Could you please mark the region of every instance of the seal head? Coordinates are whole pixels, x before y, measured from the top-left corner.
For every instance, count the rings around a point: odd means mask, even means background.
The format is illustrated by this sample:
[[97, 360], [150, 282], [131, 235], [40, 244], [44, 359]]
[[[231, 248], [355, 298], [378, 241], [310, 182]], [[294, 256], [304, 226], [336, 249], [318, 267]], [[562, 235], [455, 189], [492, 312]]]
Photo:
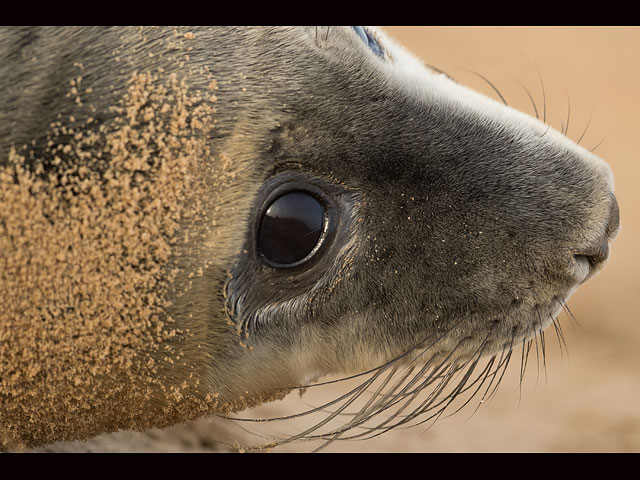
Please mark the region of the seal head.
[[0, 77], [9, 88], [0, 95], [0, 256], [0, 294], [5, 310], [0, 316], [3, 364], [0, 368], [0, 436], [5, 448], [87, 437], [108, 431], [168, 425], [212, 413], [223, 413], [277, 398], [326, 374], [343, 375], [403, 365], [437, 366], [433, 379], [527, 341], [552, 322], [573, 291], [603, 266], [619, 224], [611, 171], [602, 160], [543, 123], [474, 92], [422, 64], [374, 28], [355, 27], [190, 28], [175, 29], [5, 29], [0, 36]]

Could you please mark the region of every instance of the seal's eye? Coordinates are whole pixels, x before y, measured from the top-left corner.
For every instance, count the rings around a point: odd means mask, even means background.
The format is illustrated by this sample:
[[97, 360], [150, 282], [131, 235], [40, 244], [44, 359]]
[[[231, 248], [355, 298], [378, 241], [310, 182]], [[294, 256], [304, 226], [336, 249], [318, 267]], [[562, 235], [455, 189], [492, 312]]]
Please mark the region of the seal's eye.
[[326, 222], [325, 207], [316, 197], [300, 190], [282, 195], [272, 202], [261, 219], [258, 235], [258, 248], [263, 259], [273, 267], [290, 267], [300, 265], [310, 258], [315, 252], [320, 243], [325, 227]]
[[367, 30], [360, 26], [352, 26], [355, 32], [369, 48], [373, 51], [374, 54], [380, 57], [382, 56], [383, 52], [382, 48], [378, 42]]

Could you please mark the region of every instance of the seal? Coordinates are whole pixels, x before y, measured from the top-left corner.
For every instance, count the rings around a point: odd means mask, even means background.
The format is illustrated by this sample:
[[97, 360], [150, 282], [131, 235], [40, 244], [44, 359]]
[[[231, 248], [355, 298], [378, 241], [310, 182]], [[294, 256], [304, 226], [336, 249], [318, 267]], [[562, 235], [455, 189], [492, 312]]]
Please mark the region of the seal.
[[[575, 289], [603, 267], [620, 222], [611, 172], [605, 162], [541, 121], [470, 90], [421, 63], [378, 30], [368, 27], [253, 27], [117, 28], [9, 28], [0, 32], [0, 278], [0, 445], [7, 450], [85, 438], [118, 430], [168, 426], [214, 413], [224, 414], [281, 397], [324, 376], [373, 372], [376, 378], [408, 368], [385, 401], [411, 398], [430, 385], [438, 390], [462, 372], [453, 394], [431, 396], [402, 420], [380, 425], [379, 431], [439, 410], [462, 391], [493, 383], [515, 345], [528, 343], [553, 321]], [[387, 409], [388, 403], [374, 402], [348, 426], [358, 426], [358, 418]], [[481, 356], [498, 366], [471, 376]]]

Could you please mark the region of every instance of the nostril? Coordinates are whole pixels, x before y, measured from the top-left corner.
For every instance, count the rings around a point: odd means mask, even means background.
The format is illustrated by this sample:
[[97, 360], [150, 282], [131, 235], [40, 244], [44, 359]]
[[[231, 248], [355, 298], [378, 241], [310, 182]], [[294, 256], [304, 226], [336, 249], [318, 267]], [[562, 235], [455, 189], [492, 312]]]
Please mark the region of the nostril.
[[608, 241], [606, 240], [596, 248], [591, 249], [581, 254], [575, 255], [576, 259], [580, 257], [586, 258], [592, 268], [596, 267], [606, 261], [609, 255], [609, 248]]
[[606, 261], [609, 255], [609, 241], [616, 235], [620, 225], [619, 208], [615, 195], [611, 194], [611, 202], [608, 221], [604, 237], [600, 240], [599, 244], [594, 244], [579, 253], [574, 255], [577, 262], [586, 265], [588, 263], [591, 272]]
[[612, 192], [608, 218], [605, 230], [599, 240], [588, 246], [577, 253], [573, 255], [576, 267], [575, 273], [581, 278], [581, 283], [592, 277], [603, 265], [609, 257], [609, 243], [615, 236], [619, 230], [620, 224], [619, 206], [616, 198]]

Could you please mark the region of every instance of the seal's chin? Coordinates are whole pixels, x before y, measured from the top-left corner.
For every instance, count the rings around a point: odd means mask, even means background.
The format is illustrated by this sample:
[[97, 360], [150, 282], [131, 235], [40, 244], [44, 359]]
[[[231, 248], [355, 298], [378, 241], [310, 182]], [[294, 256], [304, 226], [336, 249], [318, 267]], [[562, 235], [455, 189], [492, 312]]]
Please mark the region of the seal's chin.
[[[336, 435], [346, 439], [378, 434], [392, 428], [428, 424], [447, 412], [454, 414], [469, 405], [472, 410], [493, 397], [503, 379], [508, 368], [519, 370], [521, 385], [526, 372], [529, 357], [537, 359], [530, 364], [546, 365], [543, 329], [554, 323], [559, 341], [564, 342], [557, 318], [566, 305], [567, 295], [554, 297], [545, 304], [517, 301], [499, 313], [497, 307], [493, 314], [488, 310], [481, 315], [476, 313], [454, 319], [450, 318], [429, 331], [423, 330], [421, 339], [404, 350], [394, 356], [371, 350], [344, 359], [346, 363], [353, 362], [341, 372], [319, 372], [310, 365], [300, 376], [302, 388], [330, 384], [343, 391], [328, 402], [297, 415], [310, 415], [310, 427], [295, 438], [329, 439]], [[335, 426], [328, 421], [334, 419], [341, 421]], [[360, 427], [364, 433], [354, 431], [355, 427]], [[367, 363], [362, 363], [362, 358], [368, 358]], [[300, 388], [301, 395], [308, 389]], [[326, 375], [332, 378], [318, 380]], [[375, 318], [366, 318], [371, 323]]]

